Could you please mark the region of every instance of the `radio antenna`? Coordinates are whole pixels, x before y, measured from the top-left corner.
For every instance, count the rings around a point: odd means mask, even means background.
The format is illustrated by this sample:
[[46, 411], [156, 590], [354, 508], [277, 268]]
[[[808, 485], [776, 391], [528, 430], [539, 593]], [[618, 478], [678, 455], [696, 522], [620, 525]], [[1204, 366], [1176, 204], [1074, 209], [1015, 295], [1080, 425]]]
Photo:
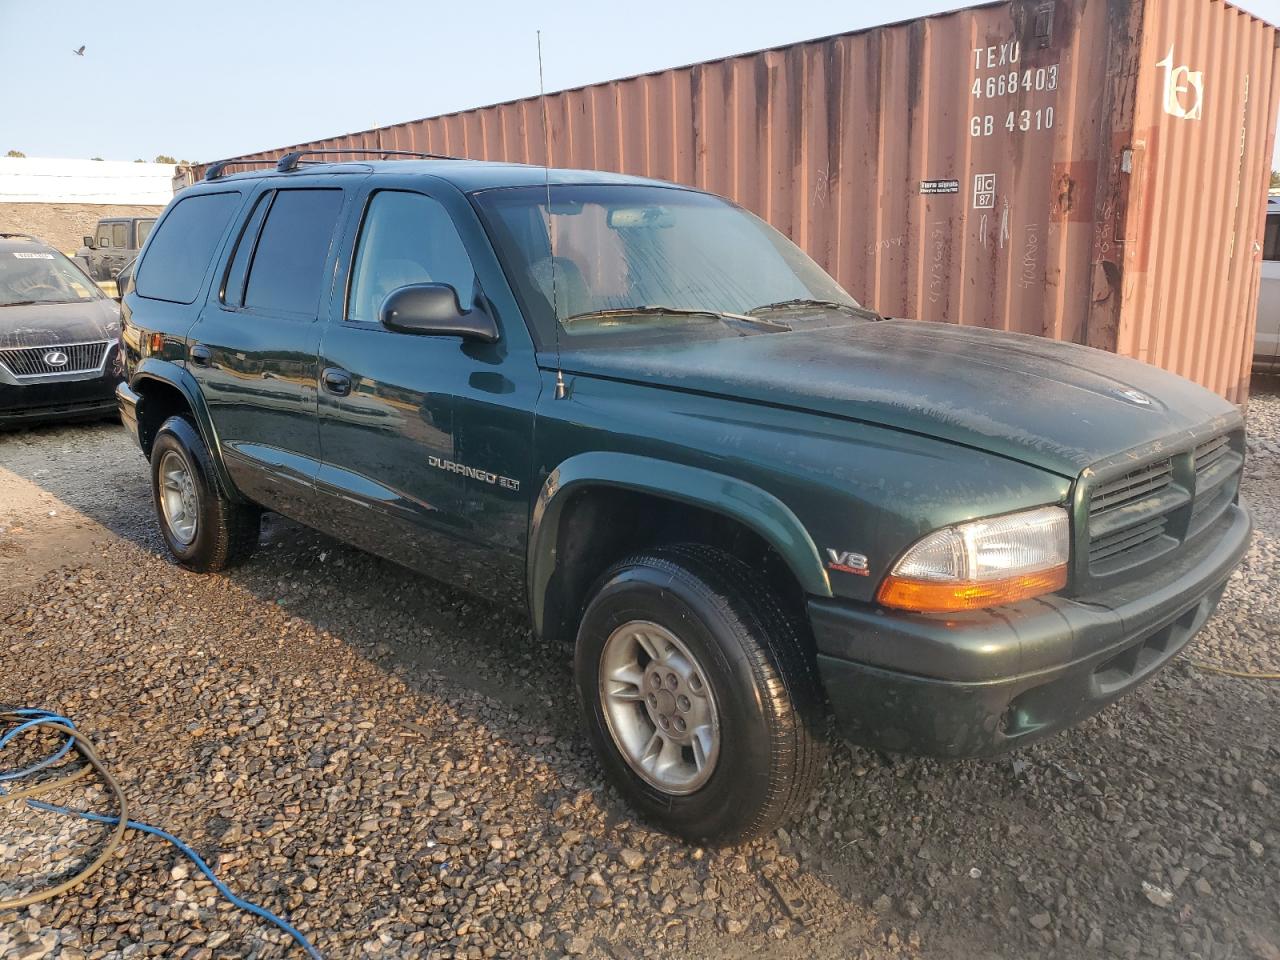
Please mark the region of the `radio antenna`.
[[539, 29], [536, 33], [537, 41], [539, 92], [544, 140], [544, 180], [551, 281], [551, 298], [556, 372], [555, 399], [564, 399], [567, 393], [561, 365], [560, 324], [556, 278], [556, 261], [551, 199], [550, 170], [551, 153], [550, 126], [544, 83], [541, 33]]

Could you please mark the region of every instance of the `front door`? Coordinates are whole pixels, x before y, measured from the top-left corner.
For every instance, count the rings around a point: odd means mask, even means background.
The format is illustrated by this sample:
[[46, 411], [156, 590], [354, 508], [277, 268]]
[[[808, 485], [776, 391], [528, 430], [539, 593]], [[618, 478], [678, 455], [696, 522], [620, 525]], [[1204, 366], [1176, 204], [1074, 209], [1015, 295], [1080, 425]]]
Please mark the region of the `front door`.
[[190, 330], [189, 366], [199, 382], [222, 446], [227, 467], [238, 488], [254, 501], [285, 514], [309, 521], [320, 448], [316, 421], [320, 304], [327, 304], [332, 241], [345, 195], [338, 187], [320, 186], [263, 191], [257, 198], [198, 323]]
[[131, 258], [129, 254], [131, 223], [126, 220], [108, 220], [99, 222], [95, 236], [95, 248], [90, 251], [89, 258], [92, 278], [96, 280], [111, 280], [122, 269], [126, 266]]
[[[529, 355], [512, 356], [507, 342], [489, 343], [393, 332], [380, 325], [379, 308], [390, 291], [417, 282], [447, 283], [456, 290], [462, 309], [470, 309], [483, 294], [475, 262], [477, 239], [466, 240], [443, 202], [428, 193], [408, 188], [371, 190], [366, 197], [345, 294], [332, 311], [321, 345], [320, 433], [322, 457], [319, 490], [330, 497], [335, 534], [433, 576], [515, 600], [521, 597], [529, 477], [532, 465], [532, 412], [538, 387], [535, 367]], [[488, 544], [482, 530], [485, 515], [519, 518], [507, 543]]]

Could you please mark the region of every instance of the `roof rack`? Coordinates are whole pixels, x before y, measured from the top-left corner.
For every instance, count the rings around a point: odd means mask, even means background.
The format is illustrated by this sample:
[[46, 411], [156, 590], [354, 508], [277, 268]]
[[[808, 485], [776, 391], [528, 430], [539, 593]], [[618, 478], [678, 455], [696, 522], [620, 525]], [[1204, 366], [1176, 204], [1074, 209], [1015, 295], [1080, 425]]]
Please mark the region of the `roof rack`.
[[230, 166], [252, 164], [269, 164], [275, 162], [268, 159], [228, 159], [212, 162], [206, 169], [203, 179], [207, 181], [217, 179], [222, 176], [224, 169]]
[[277, 172], [288, 172], [297, 169], [303, 156], [353, 153], [378, 155], [383, 157], [394, 156], [402, 156], [423, 159], [434, 159], [457, 160], [462, 158], [446, 155], [406, 150], [375, 148], [347, 147], [345, 148], [323, 148], [295, 151], [284, 154], [277, 163]]

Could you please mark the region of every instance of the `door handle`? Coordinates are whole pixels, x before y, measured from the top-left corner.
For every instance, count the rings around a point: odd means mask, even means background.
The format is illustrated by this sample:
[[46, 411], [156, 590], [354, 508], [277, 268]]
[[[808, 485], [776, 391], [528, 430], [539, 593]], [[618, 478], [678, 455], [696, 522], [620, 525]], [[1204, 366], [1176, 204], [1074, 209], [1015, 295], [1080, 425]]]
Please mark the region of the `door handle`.
[[350, 394], [352, 385], [351, 375], [342, 369], [330, 367], [323, 370], [321, 377], [322, 385], [325, 391], [336, 396], [345, 396]]
[[206, 367], [211, 366], [212, 354], [209, 348], [201, 344], [195, 344], [190, 349], [190, 357], [193, 363], [199, 366]]

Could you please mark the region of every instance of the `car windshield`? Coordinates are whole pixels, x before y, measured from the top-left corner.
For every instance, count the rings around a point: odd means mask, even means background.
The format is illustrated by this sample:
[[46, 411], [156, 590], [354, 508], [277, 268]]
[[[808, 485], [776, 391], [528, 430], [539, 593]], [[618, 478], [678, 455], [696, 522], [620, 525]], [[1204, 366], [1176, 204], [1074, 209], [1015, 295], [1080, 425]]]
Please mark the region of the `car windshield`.
[[0, 307], [34, 304], [63, 303], [93, 300], [105, 296], [87, 276], [62, 254], [48, 249], [33, 248], [18, 250], [0, 250]]
[[718, 197], [683, 189], [632, 185], [555, 185], [545, 186], [495, 189], [474, 196], [541, 349], [558, 340], [562, 349], [730, 336], [777, 335], [801, 327], [842, 325], [875, 319], [793, 243], [756, 216]]

